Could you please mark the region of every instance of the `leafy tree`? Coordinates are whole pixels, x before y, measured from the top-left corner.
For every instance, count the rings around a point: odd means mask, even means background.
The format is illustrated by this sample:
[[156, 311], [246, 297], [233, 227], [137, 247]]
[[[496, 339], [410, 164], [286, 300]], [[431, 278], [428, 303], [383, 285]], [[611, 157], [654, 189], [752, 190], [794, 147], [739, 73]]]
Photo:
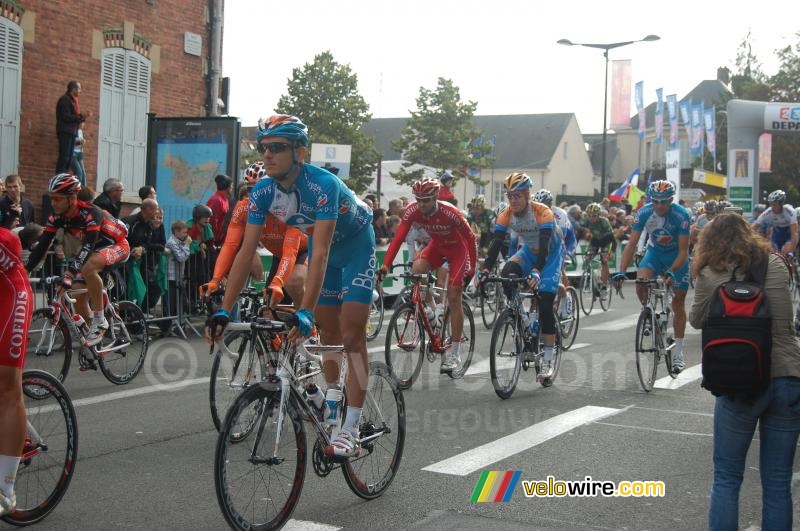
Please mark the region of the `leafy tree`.
[[288, 80], [287, 93], [280, 97], [276, 112], [297, 115], [308, 127], [311, 140], [317, 143], [344, 144], [352, 146], [350, 174], [346, 184], [358, 194], [363, 193], [371, 182], [371, 175], [376, 168], [379, 157], [372, 138], [365, 136], [360, 129], [371, 117], [368, 105], [358, 91], [357, 77], [348, 65], [337, 63], [329, 50], [315, 56], [314, 61], [294, 70], [292, 78]]
[[482, 132], [474, 127], [472, 121], [477, 106], [476, 102], [462, 102], [460, 96], [458, 87], [449, 79], [439, 78], [436, 89], [430, 90], [422, 86], [416, 100], [417, 110], [411, 112], [411, 116], [403, 130], [399, 139], [393, 142], [393, 148], [403, 154], [404, 164], [400, 171], [391, 174], [402, 184], [408, 184], [421, 177], [423, 170], [407, 171], [408, 166], [416, 163], [433, 167], [440, 171], [451, 169], [456, 179], [465, 177], [474, 182], [483, 184], [487, 182], [469, 174], [468, 170], [485, 168], [491, 165], [492, 159], [489, 155], [492, 149], [492, 144], [482, 141]]

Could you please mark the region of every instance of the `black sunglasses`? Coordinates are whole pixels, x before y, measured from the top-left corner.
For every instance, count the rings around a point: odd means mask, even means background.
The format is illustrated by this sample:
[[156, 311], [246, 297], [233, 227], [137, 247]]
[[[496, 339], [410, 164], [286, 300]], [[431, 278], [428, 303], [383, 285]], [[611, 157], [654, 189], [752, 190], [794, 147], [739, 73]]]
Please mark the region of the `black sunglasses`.
[[292, 147], [292, 144], [288, 143], [278, 142], [270, 142], [268, 143], [259, 143], [257, 146], [257, 150], [261, 155], [268, 151], [273, 154], [281, 153]]

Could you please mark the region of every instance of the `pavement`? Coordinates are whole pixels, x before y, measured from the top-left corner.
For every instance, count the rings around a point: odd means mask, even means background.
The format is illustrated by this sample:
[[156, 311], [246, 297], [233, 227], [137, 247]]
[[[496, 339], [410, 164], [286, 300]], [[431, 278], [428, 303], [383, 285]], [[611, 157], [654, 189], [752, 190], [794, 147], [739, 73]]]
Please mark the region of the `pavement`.
[[[639, 305], [628, 282], [624, 300], [615, 297], [608, 313], [596, 307], [590, 316], [582, 316], [576, 344], [565, 354], [555, 386], [545, 389], [535, 382], [532, 371], [523, 372], [517, 390], [509, 400], [500, 400], [494, 392], [488, 373], [489, 334], [476, 314], [477, 347], [471, 371], [459, 382], [439, 374], [437, 364], [426, 363], [412, 389], [404, 392], [406, 408], [406, 442], [398, 474], [384, 496], [367, 502], [354, 495], [336, 471], [324, 479], [316, 476], [308, 462], [301, 498], [286, 529], [379, 529], [384, 528], [445, 529], [705, 529], [712, 476], [712, 428], [714, 397], [699, 386], [699, 333], [690, 329], [686, 336], [686, 371], [673, 381], [661, 366], [657, 388], [651, 393], [642, 392], [636, 373], [633, 342]], [[211, 363], [208, 347], [201, 339], [163, 338], [152, 343], [144, 370], [130, 385], [115, 387], [99, 373], [71, 370], [65, 384], [75, 404], [80, 437], [75, 476], [63, 501], [37, 528], [96, 530], [121, 529], [226, 529], [213, 486], [213, 461], [217, 435], [209, 414], [208, 379]], [[524, 482], [547, 481], [550, 475], [554, 481], [663, 481], [664, 497], [526, 497]], [[741, 499], [740, 528], [759, 529], [761, 504], [757, 433], [748, 456]], [[519, 471], [518, 481], [507, 502], [469, 502], [484, 471]], [[372, 359], [382, 360], [387, 314], [381, 336], [368, 344]]]

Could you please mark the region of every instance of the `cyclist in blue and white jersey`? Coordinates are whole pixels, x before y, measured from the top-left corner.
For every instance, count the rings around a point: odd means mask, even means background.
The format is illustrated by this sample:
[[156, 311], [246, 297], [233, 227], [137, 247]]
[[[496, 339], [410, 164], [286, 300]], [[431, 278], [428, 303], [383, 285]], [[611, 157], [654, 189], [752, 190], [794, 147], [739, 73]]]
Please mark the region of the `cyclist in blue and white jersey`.
[[785, 204], [786, 194], [783, 190], [776, 190], [769, 194], [768, 198], [769, 208], [760, 215], [753, 224], [753, 228], [764, 235], [771, 229], [771, 240], [775, 250], [785, 255], [794, 252], [798, 244], [798, 223], [794, 209], [791, 205]]
[[553, 205], [553, 197], [551, 192], [546, 189], [540, 189], [534, 196], [534, 201], [544, 204], [550, 208], [554, 215], [556, 224], [560, 228], [563, 237], [561, 282], [559, 286], [559, 295], [560, 299], [559, 308], [559, 314], [565, 318], [571, 316], [572, 309], [571, 306], [572, 300], [566, 296], [566, 286], [570, 284], [566, 272], [566, 266], [571, 262], [577, 246], [577, 240], [572, 224], [566, 211], [559, 207]]
[[[673, 202], [675, 191], [674, 185], [667, 180], [659, 180], [651, 183], [647, 189], [652, 202], [640, 208], [635, 217], [629, 242], [621, 258], [619, 272], [614, 275], [613, 281], [619, 287], [625, 279], [625, 272], [632, 261], [634, 250], [643, 231], [647, 230], [650, 236], [646, 253], [639, 266], [636, 278], [649, 279], [656, 275], [663, 275], [667, 282], [672, 284], [674, 295], [672, 303], [674, 323], [675, 346], [672, 351], [673, 370], [677, 373], [681, 372], [685, 367], [683, 352], [686, 321], [685, 300], [689, 284], [689, 266], [688, 255], [691, 214], [685, 207]], [[646, 301], [647, 291], [645, 286], [637, 285], [637, 294], [643, 305]]]
[[[358, 424], [366, 392], [368, 359], [366, 347], [366, 328], [373, 291], [375, 272], [375, 237], [371, 222], [372, 212], [338, 177], [323, 169], [303, 162], [309, 151], [308, 129], [298, 118], [286, 115], [276, 115], [259, 124], [257, 132], [258, 150], [263, 155], [264, 167], [268, 176], [257, 182], [251, 191], [247, 225], [241, 247], [232, 266], [222, 307], [210, 320], [208, 336], [218, 338], [230, 318], [229, 314], [244, 284], [267, 217], [270, 213], [293, 227], [297, 227], [308, 236], [309, 265], [304, 296], [296, 314], [300, 324], [290, 332], [289, 340], [310, 336], [316, 318], [321, 328], [322, 341], [326, 344], [342, 344], [350, 357], [346, 382], [348, 402], [347, 412], [341, 432], [335, 436], [324, 452], [331, 457], [348, 458], [360, 455]], [[330, 384], [337, 382], [340, 360], [338, 355], [325, 356], [323, 365], [326, 381]]]

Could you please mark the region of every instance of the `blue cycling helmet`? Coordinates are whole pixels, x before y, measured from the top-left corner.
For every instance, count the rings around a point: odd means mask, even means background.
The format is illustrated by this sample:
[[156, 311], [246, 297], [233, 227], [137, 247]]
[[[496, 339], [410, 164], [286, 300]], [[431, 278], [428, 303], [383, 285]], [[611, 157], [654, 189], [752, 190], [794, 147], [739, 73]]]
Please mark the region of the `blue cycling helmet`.
[[531, 188], [532, 184], [530, 177], [521, 172], [515, 172], [507, 176], [504, 181], [504, 186], [507, 191], [519, 191], [529, 189]]
[[283, 137], [291, 140], [293, 144], [309, 145], [308, 129], [298, 117], [282, 114], [272, 116], [266, 120], [260, 119], [258, 124], [257, 133], [257, 142], [268, 136], [274, 136]]
[[673, 198], [675, 194], [675, 186], [670, 182], [666, 180], [659, 180], [651, 183], [648, 188], [648, 193], [651, 198], [656, 201], [661, 201]]

